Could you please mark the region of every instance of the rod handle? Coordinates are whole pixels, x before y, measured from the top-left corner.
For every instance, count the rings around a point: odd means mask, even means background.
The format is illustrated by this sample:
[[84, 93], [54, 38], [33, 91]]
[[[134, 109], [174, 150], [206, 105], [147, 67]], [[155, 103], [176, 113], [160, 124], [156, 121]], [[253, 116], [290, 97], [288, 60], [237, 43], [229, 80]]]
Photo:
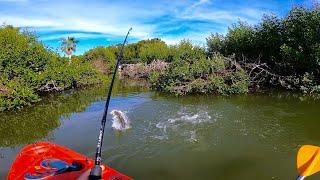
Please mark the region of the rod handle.
[[305, 178], [305, 176], [298, 176], [296, 180], [304, 180]]
[[89, 179], [90, 180], [98, 180], [102, 179], [102, 169], [99, 165], [95, 165], [91, 170], [90, 172]]

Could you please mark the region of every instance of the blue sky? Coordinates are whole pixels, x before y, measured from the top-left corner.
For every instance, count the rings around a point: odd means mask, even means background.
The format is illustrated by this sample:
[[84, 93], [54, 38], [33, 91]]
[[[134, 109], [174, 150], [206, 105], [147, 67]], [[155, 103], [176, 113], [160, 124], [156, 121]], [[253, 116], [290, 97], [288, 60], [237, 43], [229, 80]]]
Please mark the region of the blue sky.
[[236, 22], [240, 19], [246, 21], [250, 24], [256, 24], [261, 18], [264, 13], [272, 13], [280, 16], [284, 16], [292, 6], [299, 5], [309, 6], [317, 0], [235, 0], [155, 0], [90, 0], [67, 0], [0, 0], [0, 23], [11, 24], [17, 27], [22, 27], [36, 32], [40, 40], [46, 45], [54, 49], [58, 48], [61, 42], [61, 37], [73, 36], [79, 40], [77, 54], [81, 54], [87, 50], [97, 46], [115, 44], [122, 41], [127, 29], [133, 26], [133, 30], [129, 42], [135, 42], [142, 39], [158, 37], [170, 44], [174, 44], [183, 39], [190, 39], [193, 43], [203, 45], [207, 36], [214, 32], [225, 33], [230, 25]]

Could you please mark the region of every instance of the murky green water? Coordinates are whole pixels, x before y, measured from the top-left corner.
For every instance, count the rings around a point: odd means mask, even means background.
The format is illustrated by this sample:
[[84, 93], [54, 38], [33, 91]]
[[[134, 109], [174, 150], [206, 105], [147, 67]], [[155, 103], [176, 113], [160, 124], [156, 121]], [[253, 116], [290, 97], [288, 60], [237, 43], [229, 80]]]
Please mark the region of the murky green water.
[[[320, 101], [310, 100], [302, 101], [297, 97], [276, 93], [272, 95], [248, 95], [227, 97], [201, 96], [177, 97], [149, 92], [144, 89], [135, 87], [125, 88], [118, 84], [112, 100], [110, 110], [117, 109], [125, 112], [131, 122], [132, 129], [121, 133], [111, 128], [111, 115], [107, 124], [103, 152], [103, 162], [136, 179], [237, 179], [258, 179], [262, 180], [277, 179], [292, 179], [296, 178], [295, 158], [298, 147], [303, 144], [311, 144], [320, 145]], [[24, 145], [36, 141], [47, 140], [64, 145], [88, 156], [93, 157], [95, 152], [95, 145], [104, 103], [105, 87], [69, 92], [50, 96], [35, 106], [16, 113], [0, 113], [0, 179], [4, 179], [15, 156]], [[319, 175], [309, 179], [319, 179]]]

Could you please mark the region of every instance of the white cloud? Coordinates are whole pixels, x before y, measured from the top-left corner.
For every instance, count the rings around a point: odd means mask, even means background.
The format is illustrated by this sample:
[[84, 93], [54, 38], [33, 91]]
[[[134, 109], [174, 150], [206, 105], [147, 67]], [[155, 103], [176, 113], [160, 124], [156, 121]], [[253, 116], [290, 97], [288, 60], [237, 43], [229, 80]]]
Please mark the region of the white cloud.
[[141, 20], [163, 13], [159, 10], [150, 10], [139, 8], [135, 8], [131, 6], [121, 6], [112, 4], [112, 2], [104, 3], [86, 3], [88, 2], [77, 3], [66, 1], [61, 2], [57, 1], [43, 1], [33, 2], [31, 1], [27, 3], [27, 10], [25, 4], [17, 7], [11, 12], [2, 12], [0, 7], [0, 23], [11, 24], [18, 27], [33, 27], [34, 29], [41, 28], [45, 28], [53, 30], [72, 30], [90, 32], [94, 32], [110, 34], [116, 36], [122, 36], [126, 34], [127, 31], [131, 26], [133, 29], [131, 36], [140, 39], [144, 39], [150, 37], [153, 33], [156, 26], [152, 24], [144, 24]]
[[194, 3], [190, 6], [187, 8], [186, 9], [184, 13], [188, 13], [191, 12], [191, 11], [199, 6], [203, 6], [202, 5], [212, 2], [209, 0], [200, 0]]
[[87, 39], [102, 38], [106, 38], [107, 35], [105, 34], [88, 33], [87, 33], [64, 33], [60, 34], [57, 34], [51, 35], [40, 37], [40, 40], [44, 41], [53, 40], [64, 38], [68, 36], [72, 37], [76, 37], [78, 39]]
[[[155, 37], [159, 33], [163, 39], [170, 44], [174, 44], [183, 39], [190, 39], [196, 42], [204, 42], [206, 37], [211, 33], [209, 31], [217, 30], [220, 32], [225, 32], [227, 26], [239, 19], [246, 20], [251, 24], [261, 17], [262, 11], [248, 7], [244, 7], [232, 10], [220, 8], [217, 3], [213, 4], [211, 0], [198, 0], [194, 2], [177, 0], [164, 0], [157, 2], [152, 1], [148, 2], [127, 3], [119, 1], [113, 1], [103, 2], [95, 1], [90, 3], [80, 0], [76, 2], [57, 0], [53, 1], [37, 0], [32, 1], [24, 0], [0, 0], [0, 2], [26, 2], [14, 4], [15, 8], [11, 9], [2, 9], [0, 4], [0, 24], [3, 22], [19, 27], [30, 27], [37, 31], [58, 31], [62, 30], [69, 31], [80, 31], [85, 33], [77, 33], [72, 35], [82, 38], [96, 38], [104, 35], [115, 36], [124, 36], [129, 28], [133, 28], [131, 36], [137, 39], [145, 39]], [[58, 38], [62, 35], [57, 34], [55, 35], [43, 35], [42, 40], [49, 40]], [[207, 23], [193, 25], [192, 21], [203, 21]], [[186, 31], [182, 30], [178, 30], [184, 27], [189, 27]], [[159, 32], [159, 28], [162, 31], [173, 33], [171, 34]], [[167, 15], [170, 18], [164, 19], [160, 18]], [[212, 27], [216, 25], [223, 28]], [[195, 32], [201, 31], [200, 34]]]
[[222, 10], [213, 8], [207, 9], [209, 8], [196, 8], [191, 11], [187, 11], [178, 15], [180, 17], [178, 18], [193, 20], [204, 20], [227, 25], [231, 25], [233, 23], [238, 21], [239, 20], [246, 21], [250, 24], [254, 24], [259, 21], [263, 14], [268, 13], [268, 12], [255, 9], [251, 8], [239, 8], [238, 10], [234, 11], [226, 10]]
[[[65, 18], [47, 19], [41, 18], [43, 19], [38, 19], [22, 17], [0, 16], [0, 22], [2, 22], [19, 27], [45, 28], [53, 30], [73, 30], [89, 32], [108, 33], [117, 36], [123, 36], [126, 32], [131, 26], [131, 24], [122, 24], [104, 23], [100, 21], [96, 20], [92, 20], [81, 18], [83, 19], [71, 18]], [[137, 24], [133, 24], [133, 31], [131, 35], [137, 38], [142, 39], [149, 37], [153, 30], [154, 26], [150, 25]]]
[[19, 27], [56, 27], [61, 26], [61, 23], [55, 21], [43, 19], [35, 19], [27, 18], [12, 16], [0, 16], [0, 22], [2, 22], [6, 24], [8, 24]]
[[211, 1], [209, 0], [199, 0], [197, 3], [193, 4], [193, 7], [199, 6], [203, 4], [209, 3]]
[[201, 46], [204, 46], [206, 42], [205, 43], [206, 37], [208, 37], [210, 34], [210, 32], [202, 32], [200, 33], [193, 32], [178, 36], [165, 36], [160, 38], [168, 44], [171, 45], [175, 45], [179, 43], [180, 41], [185, 40], [189, 40], [194, 44]]

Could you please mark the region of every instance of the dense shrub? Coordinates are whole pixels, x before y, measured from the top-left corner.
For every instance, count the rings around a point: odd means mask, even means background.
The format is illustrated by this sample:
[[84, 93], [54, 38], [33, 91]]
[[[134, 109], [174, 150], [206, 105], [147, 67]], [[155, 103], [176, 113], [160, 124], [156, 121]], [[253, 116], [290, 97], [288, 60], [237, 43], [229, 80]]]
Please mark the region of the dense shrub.
[[51, 55], [43, 45], [39, 42], [37, 40], [33, 34], [26, 32], [21, 33], [18, 29], [11, 26], [4, 26], [0, 28], [0, 71], [8, 75], [10, 79], [16, 76], [19, 76], [24, 73], [25, 69], [29, 69], [35, 72], [39, 72], [43, 70], [46, 64], [50, 59]]
[[34, 35], [28, 32], [23, 32], [19, 29], [11, 26], [1, 26], [0, 29], [0, 111], [21, 108], [32, 103], [40, 100], [38, 93], [42, 91], [59, 91], [75, 87], [94, 84], [100, 82], [101, 78], [88, 62], [84, 62], [77, 60], [70, 64], [66, 58], [61, 58], [57, 54], [46, 49], [42, 43], [40, 43]]
[[313, 72], [317, 72], [319, 68], [319, 63], [316, 58], [317, 48], [320, 42], [320, 8], [312, 10], [308, 10], [304, 8], [296, 8], [291, 11], [287, 17], [283, 19], [283, 32], [284, 42], [281, 47], [281, 51], [282, 58], [287, 65], [285, 67], [300, 74], [304, 74], [306, 72], [312, 73]]
[[160, 40], [155, 40], [148, 43], [146, 43], [141, 46], [139, 52], [139, 56], [143, 62], [150, 63], [155, 60], [163, 60], [170, 61], [169, 59], [171, 58], [170, 54], [170, 50], [166, 43]]
[[98, 47], [90, 50], [84, 54], [84, 59], [91, 62], [96, 61], [100, 61], [100, 60], [104, 62], [104, 67], [105, 65], [107, 69], [110, 73], [113, 68], [116, 62], [116, 55], [117, 51], [116, 47], [112, 46], [108, 47]]
[[26, 84], [22, 82], [18, 79], [9, 80], [6, 84], [7, 91], [5, 92], [0, 93], [0, 111], [15, 109], [19, 109], [32, 103], [36, 102], [40, 100], [40, 97], [36, 94], [34, 89]]
[[[269, 15], [265, 15], [262, 19], [262, 22], [256, 28], [256, 36], [255, 40], [256, 44], [256, 47], [254, 47], [256, 52], [256, 56], [259, 55], [262, 60], [267, 63], [270, 67], [277, 68], [276, 71], [279, 72], [282, 67], [279, 67], [282, 65], [277, 61], [281, 59], [280, 48], [283, 43], [283, 37], [281, 32], [283, 27], [280, 19], [273, 15], [267, 16]], [[255, 61], [255, 59], [251, 59], [251, 61]]]
[[213, 55], [218, 53], [227, 54], [226, 49], [225, 41], [225, 37], [223, 35], [216, 33], [215, 34], [211, 34], [207, 39], [206, 37], [207, 43], [207, 48], [208, 56], [213, 56]]
[[90, 63], [77, 61], [70, 64], [68, 64], [68, 59], [52, 59], [46, 67], [45, 71], [38, 75], [39, 82], [38, 91], [61, 91], [67, 89], [89, 85], [96, 84], [100, 82], [101, 78], [97, 72], [93, 69]]
[[250, 58], [254, 57], [257, 51], [255, 48], [255, 33], [254, 28], [253, 28], [245, 22], [239, 21], [238, 24], [235, 24], [230, 28], [229, 29], [225, 39], [226, 48], [226, 52], [228, 55], [235, 54], [236, 54], [236, 56], [241, 58], [242, 55], [245, 55]]
[[248, 90], [248, 78], [246, 72], [242, 69], [229, 66], [223, 57], [216, 54], [210, 58], [206, 58], [205, 53], [203, 49], [193, 45], [189, 42], [183, 41], [175, 47], [176, 51], [174, 60], [164, 72], [155, 72], [151, 74], [149, 79], [153, 88], [159, 90], [159, 91], [170, 92], [181, 95], [192, 93], [202, 93], [225, 94], [223, 95], [246, 93]]
[[171, 51], [173, 58], [174, 61], [181, 61], [179, 60], [191, 62], [198, 60], [199, 59], [207, 58], [206, 57], [205, 49], [197, 46], [195, 46], [188, 40], [183, 40], [178, 44], [176, 45], [171, 47]]
[[[136, 43], [131, 43], [133, 44], [127, 44], [124, 48], [123, 57], [122, 61], [125, 63], [136, 63], [140, 61], [141, 61], [138, 54], [139, 54], [140, 45]], [[116, 46], [117, 48], [116, 54], [118, 57], [120, 50], [121, 46], [120, 45]]]
[[[173, 49], [165, 43], [165, 42], [158, 38], [153, 38], [155, 39], [142, 40], [135, 43], [127, 44], [124, 48], [123, 57], [121, 63], [126, 64], [146, 63], [148, 64], [155, 60], [159, 60], [169, 62], [171, 62], [173, 58]], [[99, 47], [92, 49], [85, 53], [84, 58], [85, 60], [92, 61], [100, 59], [104, 60], [106, 65], [110, 70], [114, 66], [115, 60], [119, 54], [122, 44], [119, 44], [106, 47]]]
[[245, 56], [249, 62], [254, 62], [258, 59], [263, 63], [267, 63], [274, 73], [277, 73], [281, 75], [302, 75], [307, 72], [319, 75], [319, 55], [320, 33], [320, 8], [317, 6], [311, 9], [300, 7], [293, 8], [284, 18], [279, 18], [273, 15], [269, 16], [264, 16], [260, 24], [256, 26], [251, 26], [243, 22], [233, 25], [225, 36], [217, 34], [207, 38], [208, 54], [211, 55], [218, 52], [226, 56], [229, 56], [234, 54], [237, 60], [243, 60]]
[[[172, 58], [170, 52], [170, 47], [166, 45], [167, 44], [160, 39], [158, 38], [154, 38], [152, 39], [138, 41], [137, 43], [132, 43], [127, 45], [124, 49], [124, 57], [123, 62], [126, 63], [150, 63], [154, 60], [160, 60], [168, 62], [172, 60]], [[120, 48], [120, 46], [117, 47]]]

